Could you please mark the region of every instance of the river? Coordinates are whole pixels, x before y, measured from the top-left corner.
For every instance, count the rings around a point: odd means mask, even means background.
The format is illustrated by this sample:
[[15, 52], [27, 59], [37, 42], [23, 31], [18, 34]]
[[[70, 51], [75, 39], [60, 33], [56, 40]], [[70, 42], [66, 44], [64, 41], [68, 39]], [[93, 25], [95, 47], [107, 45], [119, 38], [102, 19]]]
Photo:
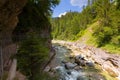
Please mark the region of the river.
[[[101, 65], [98, 60], [94, 60], [93, 56], [90, 55], [93, 54], [95, 55], [96, 54], [91, 52], [87, 49], [86, 48], [84, 52], [84, 46], [83, 44], [80, 50], [80, 45], [78, 46], [76, 43], [68, 42], [67, 43], [63, 41], [64, 42], [60, 41], [62, 42], [54, 42], [53, 44], [53, 48], [54, 48], [56, 52], [55, 61], [56, 61], [57, 67], [53, 68], [56, 70], [60, 77], [59, 80], [120, 80], [119, 75], [119, 71], [117, 75], [114, 72], [110, 71], [111, 72], [110, 75], [107, 71], [103, 71], [106, 70], [102, 68], [106, 65]], [[99, 54], [99, 56], [97, 55], [99, 58], [100, 56]], [[108, 64], [107, 68], [109, 66]], [[75, 48], [78, 47], [79, 47], [79, 48]]]

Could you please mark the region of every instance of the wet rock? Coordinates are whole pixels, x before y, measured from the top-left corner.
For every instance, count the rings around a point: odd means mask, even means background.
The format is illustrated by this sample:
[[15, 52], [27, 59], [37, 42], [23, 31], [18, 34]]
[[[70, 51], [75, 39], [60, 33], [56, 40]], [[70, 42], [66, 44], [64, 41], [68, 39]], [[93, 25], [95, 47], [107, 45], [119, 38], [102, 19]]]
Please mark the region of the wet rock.
[[79, 55], [75, 57], [75, 63], [76, 63], [81, 66], [85, 66], [86, 65], [85, 61], [86, 62], [85, 58], [81, 55]]
[[48, 66], [43, 70], [46, 72], [50, 71], [50, 67]]
[[68, 63], [68, 61], [62, 60], [61, 63], [66, 64], [64, 63]]
[[80, 64], [81, 66], [85, 66], [86, 64], [87, 63], [83, 60], [80, 60]]
[[78, 65], [73, 63], [67, 62], [69, 63], [65, 63], [65, 68], [68, 69], [72, 69], [76, 66]]
[[[75, 45], [68, 43], [66, 43], [66, 47], [67, 45], [72, 51], [70, 59], [69, 57], [70, 61], [73, 60], [71, 63], [75, 63], [78, 65], [76, 66], [71, 70], [70, 68], [71, 74], [72, 75], [68, 75], [73, 77], [72, 74], [72, 70], [74, 70], [78, 72], [80, 71], [80, 72], [84, 73], [84, 72], [87, 68], [91, 69], [90, 70], [90, 73], [88, 71], [86, 75], [85, 73], [85, 78], [87, 77], [89, 78], [85, 79], [86, 80], [107, 80], [103, 78], [105, 77], [100, 74], [98, 74], [98, 72], [92, 70], [94, 69], [93, 66], [98, 65], [105, 71], [109, 73], [106, 75], [109, 75], [113, 77], [118, 77], [116, 78], [120, 79], [120, 55], [112, 54], [107, 54], [109, 53], [104, 51], [104, 50], [98, 48], [94, 48], [91, 46], [90, 48], [89, 46], [85, 48], [82, 48], [78, 47], [75, 43]], [[82, 77], [79, 78], [79, 77], [75, 79], [72, 78], [71, 80], [84, 80], [83, 77], [83, 74]], [[85, 69], [83, 72], [79, 70], [79, 66], [82, 66], [80, 65], [84, 65], [81, 67], [84, 69]], [[89, 66], [84, 68], [83, 66]], [[70, 80], [71, 77], [70, 76], [68, 80]], [[91, 76], [87, 76], [90, 74]], [[89, 68], [89, 67], [91, 67], [93, 68]], [[67, 68], [66, 70], [68, 70]], [[92, 62], [89, 62], [90, 61]], [[76, 76], [76, 73], [75, 74]]]
[[79, 59], [83, 59], [85, 58], [81, 55], [78, 55], [74, 58]]
[[84, 69], [80, 66], [77, 66], [73, 68], [78, 71], [80, 70], [82, 70]]
[[74, 59], [74, 56], [69, 56], [69, 59]]
[[77, 80], [83, 80], [83, 77], [78, 77]]
[[86, 61], [84, 60], [79, 59], [75, 59], [75, 63], [76, 63], [81, 66], [85, 66], [86, 65]]
[[71, 64], [72, 63], [75, 63], [76, 65], [75, 60], [76, 59], [70, 59]]
[[67, 71], [67, 74], [70, 75], [71, 75], [71, 71]]
[[54, 68], [50, 68], [49, 72], [56, 73], [56, 70]]
[[88, 67], [94, 67], [94, 63], [91, 61], [87, 61], [86, 64]]
[[80, 76], [76, 79], [79, 80], [89, 80], [83, 76]]
[[76, 59], [75, 57], [75, 63], [79, 65], [80, 65], [80, 59]]

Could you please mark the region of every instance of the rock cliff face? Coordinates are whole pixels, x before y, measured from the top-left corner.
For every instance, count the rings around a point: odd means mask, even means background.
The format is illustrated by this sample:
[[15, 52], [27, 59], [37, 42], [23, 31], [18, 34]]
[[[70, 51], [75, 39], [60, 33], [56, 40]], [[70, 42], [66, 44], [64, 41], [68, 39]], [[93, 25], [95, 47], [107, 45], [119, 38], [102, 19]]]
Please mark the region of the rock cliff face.
[[0, 76], [2, 72], [2, 64], [4, 68], [4, 69], [8, 69], [7, 68], [10, 64], [11, 63], [9, 59], [10, 59], [10, 56], [16, 53], [16, 46], [12, 41], [12, 37], [11, 39], [12, 33], [18, 22], [18, 17], [17, 17], [20, 12], [21, 12], [23, 7], [24, 7], [27, 2], [27, 0], [0, 0]]

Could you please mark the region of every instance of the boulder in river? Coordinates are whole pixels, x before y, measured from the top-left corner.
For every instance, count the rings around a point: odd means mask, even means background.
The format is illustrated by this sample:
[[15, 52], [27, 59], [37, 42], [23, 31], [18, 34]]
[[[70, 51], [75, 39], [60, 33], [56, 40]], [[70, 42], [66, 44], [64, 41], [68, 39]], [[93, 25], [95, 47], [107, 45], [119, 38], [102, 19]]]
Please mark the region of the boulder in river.
[[84, 69], [80, 66], [77, 66], [73, 68], [78, 71], [80, 70], [82, 70]]
[[86, 64], [88, 67], [94, 67], [94, 63], [91, 61], [87, 61]]
[[50, 66], [48, 66], [43, 70], [46, 72], [50, 71]]
[[69, 63], [65, 63], [65, 68], [68, 69], [73, 69], [76, 65], [77, 67], [77, 64], [68, 62]]
[[80, 54], [81, 55], [78, 55], [74, 58], [76, 59], [85, 60], [85, 57], [84, 56]]
[[86, 61], [85, 60], [77, 59], [75, 57], [75, 63], [81, 66], [85, 66], [86, 65]]
[[80, 76], [76, 79], [79, 80], [91, 80], [89, 79], [83, 75], [81, 76]]
[[71, 71], [67, 71], [67, 74], [70, 75], [71, 75]]
[[68, 61], [64, 60], [62, 60], [61, 63], [66, 64], [64, 63], [68, 63]]

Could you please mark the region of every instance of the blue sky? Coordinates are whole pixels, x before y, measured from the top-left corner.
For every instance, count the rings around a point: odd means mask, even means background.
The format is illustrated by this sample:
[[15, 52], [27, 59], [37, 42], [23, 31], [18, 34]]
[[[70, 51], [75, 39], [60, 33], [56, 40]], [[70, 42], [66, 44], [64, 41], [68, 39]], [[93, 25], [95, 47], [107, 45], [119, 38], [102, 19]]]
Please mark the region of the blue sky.
[[66, 13], [67, 12], [71, 10], [72, 11], [78, 11], [78, 12], [82, 11], [82, 9], [83, 5], [87, 5], [87, 0], [61, 0], [59, 5], [54, 8], [53, 11], [54, 9], [53, 16], [54, 17], [60, 17], [61, 15], [65, 15]]

